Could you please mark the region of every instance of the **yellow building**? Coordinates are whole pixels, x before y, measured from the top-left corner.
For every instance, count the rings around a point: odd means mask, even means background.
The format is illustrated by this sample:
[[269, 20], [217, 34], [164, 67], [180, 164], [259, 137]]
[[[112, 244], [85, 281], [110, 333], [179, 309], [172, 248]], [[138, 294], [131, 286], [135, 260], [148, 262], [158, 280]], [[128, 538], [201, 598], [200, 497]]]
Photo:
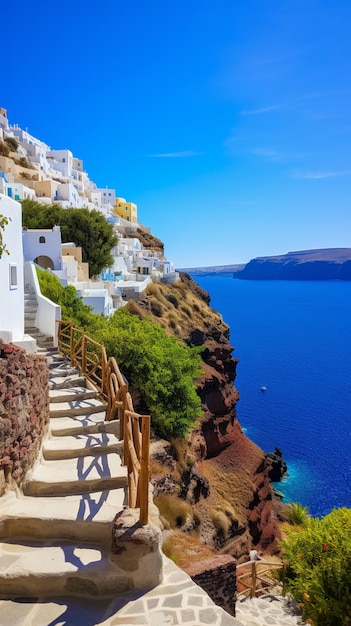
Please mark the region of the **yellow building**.
[[115, 202], [114, 213], [118, 216], [132, 223], [137, 223], [137, 205], [132, 202], [128, 202], [123, 198], [116, 198]]

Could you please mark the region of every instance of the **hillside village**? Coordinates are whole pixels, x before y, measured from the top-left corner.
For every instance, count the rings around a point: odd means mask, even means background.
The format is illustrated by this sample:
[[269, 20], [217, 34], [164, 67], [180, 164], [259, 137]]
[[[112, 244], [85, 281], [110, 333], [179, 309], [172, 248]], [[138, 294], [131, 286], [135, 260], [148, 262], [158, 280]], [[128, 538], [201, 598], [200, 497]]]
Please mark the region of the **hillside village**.
[[[46, 622], [46, 597], [66, 596], [63, 611], [71, 612], [75, 596], [83, 623], [96, 624], [115, 613], [125, 623], [122, 613], [125, 602], [127, 612], [138, 610], [143, 624], [149, 611], [156, 614], [166, 601], [172, 607], [179, 583], [182, 589], [182, 601], [178, 608], [166, 611], [181, 616], [184, 607], [191, 622], [214, 620], [219, 624], [242, 624], [213, 602], [218, 599], [218, 576], [214, 586], [212, 576], [206, 587], [212, 589], [211, 597], [162, 555], [159, 514], [149, 500], [150, 455], [147, 451], [150, 437], [146, 425], [151, 417], [135, 413], [120, 373], [103, 375], [101, 393], [82, 377], [87, 354], [76, 368], [53, 350], [59, 341], [57, 329], [61, 318], [61, 307], [42, 295], [36, 270], [36, 264], [56, 275], [63, 285], [73, 285], [93, 311], [108, 316], [131, 299], [142, 305], [144, 292], [154, 279], [169, 288], [179, 279], [172, 262], [164, 257], [162, 244], [138, 221], [136, 204], [117, 197], [113, 189], [98, 189], [83, 170], [83, 164], [68, 150], [54, 150], [19, 127], [8, 124], [6, 109], [0, 109], [0, 284], [4, 306], [0, 306], [0, 333], [2, 377], [0, 400], [2, 408], [2, 451], [0, 477], [3, 533], [0, 554], [2, 562], [11, 540], [17, 542], [0, 573], [2, 592], [6, 597], [0, 599], [1, 613], [9, 616], [9, 623], [13, 623], [18, 593], [30, 598], [23, 608], [22, 619], [33, 613]], [[22, 229], [22, 199], [51, 205], [56, 203], [67, 209], [99, 211], [114, 227], [119, 241], [112, 252], [113, 266], [103, 269], [99, 276], [89, 277], [89, 269], [74, 242], [62, 243], [60, 228], [33, 230]], [[225, 593], [229, 612], [234, 613], [234, 558], [221, 556], [219, 571], [217, 562], [210, 567], [222, 575], [221, 594]], [[154, 596], [150, 607], [147, 593], [143, 609], [132, 602], [147, 587]], [[81, 560], [69, 557], [66, 546], [71, 540], [83, 555]], [[108, 422], [107, 411], [114, 405], [120, 419]], [[52, 616], [63, 613], [59, 603], [52, 602]], [[121, 426], [121, 405], [126, 420], [135, 422], [133, 426]], [[132, 496], [135, 479], [140, 503]], [[98, 361], [98, 370], [115, 366]], [[34, 544], [26, 561], [28, 539]], [[138, 472], [139, 478], [128, 479], [129, 472]], [[92, 607], [91, 597], [102, 600]], [[43, 597], [44, 601], [31, 600], [36, 595]], [[98, 550], [100, 559], [90, 555]], [[47, 452], [52, 444], [56, 450]], [[84, 462], [85, 472], [79, 471]], [[89, 617], [84, 613], [86, 603]]]
[[[9, 266], [6, 270], [6, 283], [8, 271], [16, 272], [17, 299], [21, 301], [22, 270], [22, 256], [20, 248], [15, 260], [15, 250], [19, 244], [18, 239], [23, 237], [23, 264], [33, 262], [57, 275], [63, 285], [74, 285], [84, 302], [92, 307], [93, 312], [109, 316], [130, 299], [141, 300], [146, 287], [154, 280], [172, 283], [179, 278], [173, 263], [164, 256], [163, 250], [141, 245], [141, 240], [147, 240], [150, 229], [139, 223], [137, 205], [116, 195], [115, 189], [97, 187], [84, 169], [82, 160], [73, 156], [69, 149], [52, 150], [50, 146], [21, 128], [16, 124], [9, 123], [6, 109], [0, 107], [0, 188], [1, 206], [0, 213], [11, 220], [6, 229], [5, 238], [11, 239], [7, 245], [12, 257], [7, 259]], [[20, 216], [15, 220], [16, 209], [14, 204], [23, 200], [33, 200], [44, 205], [59, 205], [63, 208], [95, 210], [102, 214], [113, 226], [118, 238], [118, 243], [112, 251], [113, 265], [103, 269], [99, 276], [89, 277], [89, 266], [82, 261], [82, 251], [72, 242], [63, 244], [61, 240], [60, 227], [56, 226], [51, 230], [24, 230], [22, 235]], [[16, 327], [14, 319], [22, 316], [6, 316], [16, 339], [22, 341], [20, 328]], [[2, 330], [11, 331], [0, 316], [0, 335]], [[9, 284], [8, 290], [14, 300], [14, 284]]]
[[[0, 573], [4, 594], [15, 602], [0, 599], [0, 610], [9, 612], [11, 624], [18, 594], [29, 599], [22, 611], [47, 612], [45, 599], [58, 596], [70, 596], [62, 605], [69, 614], [74, 596], [84, 623], [127, 623], [126, 616], [136, 612], [134, 624], [147, 624], [170, 623], [211, 623], [241, 626], [247, 622], [235, 618], [236, 558], [246, 558], [250, 548], [265, 547], [274, 554], [277, 529], [266, 455], [246, 438], [235, 416], [236, 390], [234, 385], [236, 361], [232, 356], [228, 328], [218, 313], [208, 306], [209, 296], [186, 275], [180, 277], [163, 252], [163, 245], [138, 220], [137, 205], [117, 196], [114, 189], [98, 189], [83, 169], [83, 163], [68, 150], [52, 150], [47, 145], [8, 121], [6, 109], [0, 109], [0, 285], [4, 306], [0, 307], [0, 358], [8, 384], [1, 386], [3, 464], [0, 468], [0, 492], [5, 533], [0, 544], [0, 558], [5, 564]], [[114, 366], [99, 360], [97, 370], [103, 372], [101, 390], [92, 389], [90, 379], [84, 380], [87, 352], [75, 362], [68, 361], [49, 346], [57, 347], [61, 307], [41, 294], [36, 264], [56, 275], [64, 286], [72, 284], [94, 312], [108, 316], [129, 302], [140, 317], [153, 314], [190, 346], [203, 346], [203, 371], [196, 384], [204, 413], [201, 424], [188, 441], [181, 442], [176, 463], [167, 441], [156, 442], [150, 470], [150, 416], [135, 413], [131, 396], [125, 401], [129, 391], [118, 369], [105, 377], [103, 368]], [[65, 209], [99, 211], [113, 226], [119, 241], [112, 251], [113, 265], [102, 270], [99, 276], [89, 276], [89, 269], [74, 241], [62, 243], [60, 226], [38, 230], [22, 229], [22, 200], [30, 200], [46, 205], [58, 204]], [[154, 500], [178, 494], [180, 484], [187, 502], [183, 528], [194, 533], [192, 539], [183, 530], [168, 537], [173, 549], [177, 540], [186, 563], [185, 574], [161, 553], [161, 516], [152, 501], [149, 480], [152, 472]], [[52, 603], [53, 616], [62, 615], [60, 600]], [[91, 598], [104, 600], [100, 606], [91, 607]], [[142, 522], [142, 499], [148, 512]], [[84, 621], [85, 604], [91, 621]], [[30, 555], [25, 541], [33, 542]], [[108, 410], [118, 417], [109, 421]], [[187, 514], [198, 504], [198, 513]], [[235, 511], [230, 503], [237, 498]], [[178, 289], [178, 299], [170, 288]], [[228, 538], [229, 554], [224, 550]], [[202, 516], [201, 530], [196, 529]]]

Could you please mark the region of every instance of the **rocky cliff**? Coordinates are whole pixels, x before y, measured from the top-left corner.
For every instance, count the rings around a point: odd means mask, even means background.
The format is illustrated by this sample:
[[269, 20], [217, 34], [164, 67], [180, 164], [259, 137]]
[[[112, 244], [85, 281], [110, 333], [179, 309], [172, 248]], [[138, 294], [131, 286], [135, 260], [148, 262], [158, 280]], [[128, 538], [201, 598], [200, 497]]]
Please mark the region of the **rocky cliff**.
[[[236, 418], [236, 405], [239, 395], [234, 385], [237, 361], [232, 355], [233, 349], [229, 340], [229, 328], [218, 313], [209, 306], [210, 296], [186, 274], [181, 273], [179, 281], [173, 285], [153, 284], [147, 289], [144, 301], [127, 304], [130, 311], [142, 317], [150, 315], [169, 332], [176, 335], [190, 346], [203, 346], [203, 373], [197, 381], [197, 390], [202, 402], [203, 416], [186, 441], [153, 441], [154, 455], [152, 469], [155, 498], [180, 496], [189, 506], [186, 515], [174, 512], [174, 523], [170, 522], [171, 513], [166, 514], [165, 524], [189, 533], [187, 546], [180, 549], [187, 564], [195, 556], [199, 559], [199, 548], [191, 550], [191, 535], [196, 529], [197, 539], [216, 553], [222, 551], [239, 558], [247, 554], [252, 547], [272, 552], [277, 549], [277, 539], [279, 534], [275, 520], [275, 506], [269, 474], [272, 464], [271, 459], [245, 436]], [[171, 556], [177, 553], [177, 530], [171, 542]], [[172, 499], [172, 506], [181, 509]]]
[[342, 248], [340, 249], [322, 249], [291, 252], [278, 256], [256, 258], [252, 260], [240, 271], [236, 275], [237, 278], [244, 279], [267, 280], [351, 280], [351, 248]]

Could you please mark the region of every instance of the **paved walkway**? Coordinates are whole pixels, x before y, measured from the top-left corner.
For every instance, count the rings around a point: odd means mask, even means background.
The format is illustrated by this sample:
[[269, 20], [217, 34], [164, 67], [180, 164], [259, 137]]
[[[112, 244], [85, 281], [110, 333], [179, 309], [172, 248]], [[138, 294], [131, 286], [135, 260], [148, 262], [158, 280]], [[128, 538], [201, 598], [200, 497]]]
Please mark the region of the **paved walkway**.
[[236, 619], [214, 604], [207, 594], [170, 560], [164, 557], [164, 579], [162, 583], [150, 591], [118, 598], [111, 602], [106, 600], [98, 602], [73, 598], [58, 599], [22, 598], [0, 601], [0, 626], [174, 626], [179, 625], [194, 626], [299, 626], [304, 623], [296, 610], [294, 603], [280, 596], [267, 595], [259, 598], [241, 600], [237, 602]]
[[248, 598], [237, 601], [236, 606], [236, 616], [244, 626], [297, 626], [305, 624], [296, 608], [296, 604], [289, 597], [285, 597], [274, 595], [266, 595], [259, 598], [248, 599]]
[[171, 626], [175, 625], [196, 626], [244, 626], [242, 622], [231, 616], [212, 602], [208, 595], [171, 561], [164, 557], [164, 579], [162, 583], [150, 591], [118, 598], [113, 601], [97, 602], [72, 598], [45, 600], [39, 598], [7, 600], [0, 601], [0, 626], [124, 626]]

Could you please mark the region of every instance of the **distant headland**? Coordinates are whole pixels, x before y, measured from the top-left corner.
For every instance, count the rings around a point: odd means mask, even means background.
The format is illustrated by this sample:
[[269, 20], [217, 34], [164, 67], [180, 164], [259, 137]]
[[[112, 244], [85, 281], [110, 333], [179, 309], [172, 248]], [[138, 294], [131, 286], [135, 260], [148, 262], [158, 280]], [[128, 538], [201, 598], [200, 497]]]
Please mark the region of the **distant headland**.
[[262, 280], [351, 280], [351, 248], [330, 248], [326, 249], [319, 249], [289, 252], [284, 255], [260, 257], [253, 259], [246, 264], [239, 264], [182, 269], [182, 271], [199, 276], [230, 276], [241, 279]]

